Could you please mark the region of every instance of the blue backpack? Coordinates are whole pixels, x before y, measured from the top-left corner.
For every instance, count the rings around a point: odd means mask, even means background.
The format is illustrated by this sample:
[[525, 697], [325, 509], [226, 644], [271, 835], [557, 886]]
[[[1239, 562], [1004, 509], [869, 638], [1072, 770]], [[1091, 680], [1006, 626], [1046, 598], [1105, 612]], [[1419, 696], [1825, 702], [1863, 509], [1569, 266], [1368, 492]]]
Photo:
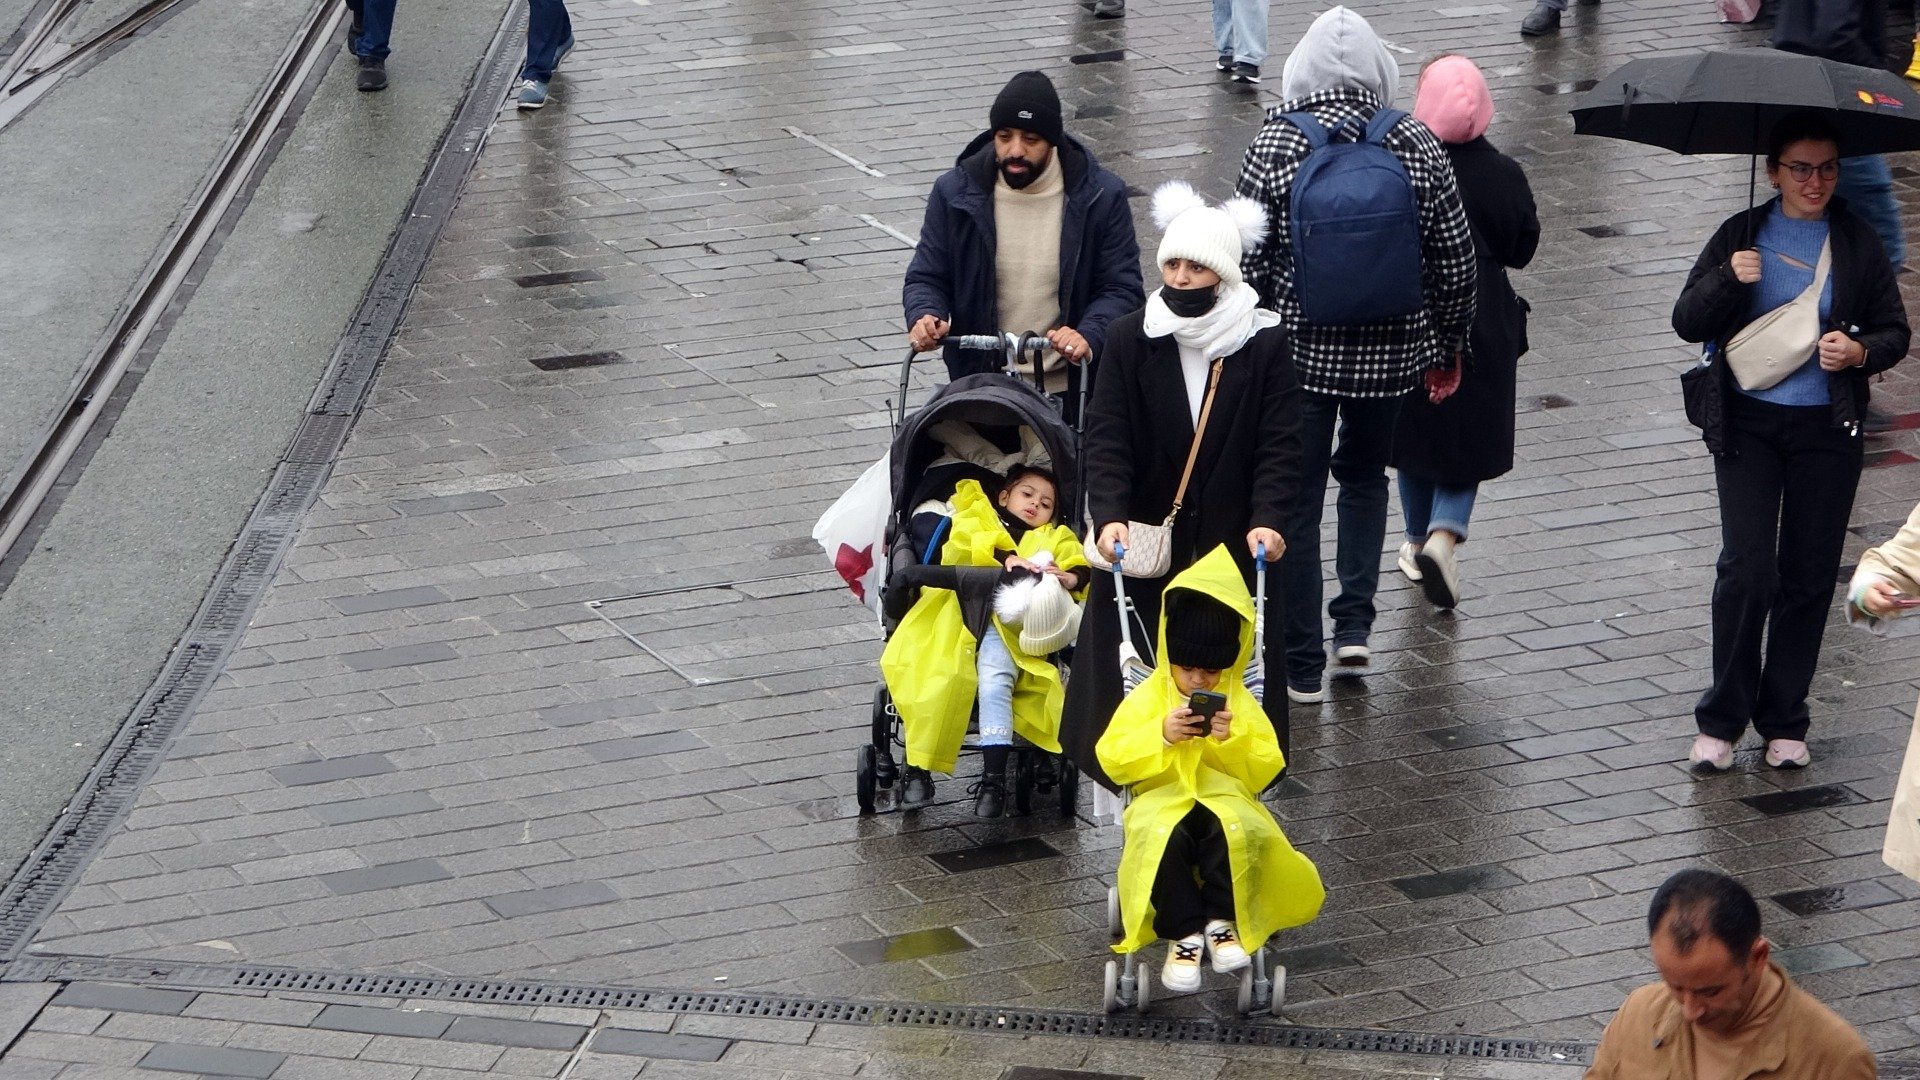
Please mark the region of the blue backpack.
[[[1307, 137], [1311, 149], [1294, 180], [1290, 194], [1289, 227], [1293, 255], [1295, 291], [1306, 322], [1322, 325], [1353, 325], [1377, 323], [1416, 313], [1423, 305], [1422, 258], [1418, 212], [1412, 184], [1403, 162], [1381, 142], [1405, 112], [1382, 108], [1371, 118], [1358, 138], [1337, 143], [1317, 119], [1305, 111], [1282, 114]], [[1351, 120], [1335, 129], [1336, 136], [1358, 125]]]

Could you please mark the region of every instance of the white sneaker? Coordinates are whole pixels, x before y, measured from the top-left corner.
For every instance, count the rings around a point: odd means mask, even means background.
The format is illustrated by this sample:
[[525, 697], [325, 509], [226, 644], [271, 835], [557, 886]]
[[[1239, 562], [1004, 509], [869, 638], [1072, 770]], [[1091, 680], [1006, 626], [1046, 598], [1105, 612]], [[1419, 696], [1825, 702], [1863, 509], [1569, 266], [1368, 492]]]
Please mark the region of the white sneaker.
[[1809, 748], [1804, 741], [1779, 739], [1768, 741], [1765, 754], [1765, 763], [1774, 768], [1802, 768], [1810, 764], [1811, 758]]
[[1410, 581], [1418, 583], [1422, 580], [1422, 573], [1414, 558], [1420, 550], [1420, 545], [1412, 541], [1407, 541], [1401, 545], [1397, 560], [1397, 565], [1400, 570]]
[[1337, 646], [1334, 653], [1336, 664], [1333, 675], [1359, 676], [1367, 673], [1371, 662], [1371, 650], [1364, 642]]
[[1704, 734], [1700, 734], [1696, 737], [1689, 754], [1689, 762], [1694, 765], [1705, 765], [1713, 770], [1724, 772], [1732, 766], [1734, 748], [1733, 743]]
[[1457, 605], [1459, 598], [1459, 581], [1455, 555], [1455, 542], [1452, 533], [1441, 531], [1433, 534], [1414, 556], [1421, 573], [1420, 582], [1429, 601], [1439, 608], [1450, 609]]
[[1170, 942], [1168, 956], [1162, 970], [1161, 983], [1164, 988], [1174, 993], [1193, 993], [1201, 987], [1201, 961], [1205, 948], [1205, 937], [1199, 933]]
[[1327, 698], [1327, 694], [1324, 684], [1311, 688], [1299, 688], [1289, 683], [1287, 689], [1287, 695], [1291, 703], [1311, 704], [1324, 702]]
[[1205, 933], [1214, 972], [1224, 974], [1238, 971], [1248, 966], [1250, 957], [1239, 940], [1234, 925], [1226, 920], [1212, 920], [1207, 925]]

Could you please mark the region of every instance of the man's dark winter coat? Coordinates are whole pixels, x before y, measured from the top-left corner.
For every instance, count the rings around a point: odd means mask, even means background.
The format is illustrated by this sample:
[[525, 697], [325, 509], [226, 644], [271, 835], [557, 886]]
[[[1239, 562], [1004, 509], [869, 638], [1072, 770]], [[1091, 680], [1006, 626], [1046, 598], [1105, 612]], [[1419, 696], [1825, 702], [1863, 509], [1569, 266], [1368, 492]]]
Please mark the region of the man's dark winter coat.
[[[1910, 339], [1909, 323], [1891, 265], [1873, 228], [1847, 210], [1844, 200], [1834, 199], [1828, 209], [1831, 262], [1832, 301], [1828, 328], [1843, 328], [1867, 350], [1864, 365], [1828, 374], [1833, 423], [1852, 428], [1864, 419], [1870, 396], [1868, 378], [1892, 367], [1907, 355]], [[1729, 217], [1709, 240], [1676, 303], [1672, 319], [1675, 332], [1686, 342], [1713, 342], [1721, 347], [1749, 322], [1749, 288], [1737, 280], [1729, 264], [1733, 252], [1751, 247], [1751, 238], [1779, 199]], [[1711, 366], [1685, 375], [1688, 418], [1701, 428], [1708, 449], [1716, 454], [1726, 453], [1724, 422], [1726, 399], [1739, 391], [1722, 356], [1717, 354]]]
[[[951, 321], [949, 335], [994, 334], [1003, 330], [998, 321], [995, 260], [996, 236], [993, 193], [997, 170], [991, 130], [978, 136], [957, 158], [955, 167], [937, 179], [928, 202], [916, 252], [907, 273], [903, 293], [907, 328], [929, 313]], [[1056, 148], [1050, 166], [1064, 169], [1060, 281], [1060, 307], [1064, 323], [1085, 337], [1096, 360], [1101, 356], [1108, 325], [1116, 318], [1142, 307], [1144, 301], [1139, 250], [1125, 186], [1117, 176], [1100, 167], [1091, 152], [1069, 134]], [[1003, 362], [999, 354], [963, 353], [948, 345], [945, 357], [951, 377], [997, 369]]]

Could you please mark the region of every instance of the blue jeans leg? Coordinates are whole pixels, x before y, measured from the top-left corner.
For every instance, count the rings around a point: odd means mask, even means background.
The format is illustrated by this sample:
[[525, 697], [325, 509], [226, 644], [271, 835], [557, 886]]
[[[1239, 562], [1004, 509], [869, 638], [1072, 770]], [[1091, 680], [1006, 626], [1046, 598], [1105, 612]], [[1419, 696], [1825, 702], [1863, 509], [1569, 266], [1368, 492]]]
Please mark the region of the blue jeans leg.
[[1429, 523], [1432, 517], [1435, 489], [1433, 482], [1401, 468], [1397, 477], [1404, 522], [1406, 540], [1416, 544], [1424, 543], [1430, 529]]
[[1432, 508], [1427, 531], [1443, 530], [1453, 533], [1462, 543], [1467, 539], [1469, 521], [1477, 496], [1477, 484], [1460, 486], [1436, 484], [1431, 504]]
[[976, 668], [978, 679], [977, 695], [979, 740], [981, 745], [1011, 745], [1013, 730], [1013, 697], [1018, 668], [997, 627], [989, 624], [979, 643]]
[[1335, 645], [1367, 642], [1375, 615], [1374, 597], [1377, 592], [1387, 523], [1389, 497], [1386, 471], [1402, 397], [1339, 399], [1340, 419], [1338, 444], [1331, 457], [1331, 476], [1341, 486], [1337, 502], [1336, 573], [1342, 589], [1328, 606]]
[[545, 83], [549, 81], [562, 56], [573, 44], [570, 19], [563, 0], [529, 0], [529, 20], [526, 62], [521, 73], [521, 79]]
[[385, 58], [390, 54], [389, 45], [395, 10], [396, 0], [351, 0], [349, 7], [362, 23], [362, 33], [353, 46], [357, 56]]
[[1880, 239], [1892, 264], [1896, 269], [1905, 263], [1905, 240], [1898, 205], [1894, 193], [1890, 168], [1882, 155], [1867, 155], [1843, 160], [1840, 176], [1835, 186], [1834, 195], [1847, 201], [1851, 210], [1871, 224]]
[[1212, 8], [1214, 41], [1218, 54], [1231, 54], [1236, 61], [1260, 66], [1268, 54], [1268, 34], [1269, 0], [1213, 0]]

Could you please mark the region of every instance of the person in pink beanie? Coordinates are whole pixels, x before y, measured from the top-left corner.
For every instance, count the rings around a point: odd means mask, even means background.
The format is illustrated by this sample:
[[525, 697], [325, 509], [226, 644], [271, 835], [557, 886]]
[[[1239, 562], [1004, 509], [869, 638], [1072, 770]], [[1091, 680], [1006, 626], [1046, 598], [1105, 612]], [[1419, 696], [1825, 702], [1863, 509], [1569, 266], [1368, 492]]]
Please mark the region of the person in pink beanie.
[[1435, 405], [1423, 389], [1409, 394], [1400, 413], [1391, 464], [1396, 468], [1406, 533], [1397, 563], [1437, 607], [1452, 608], [1459, 602], [1460, 582], [1454, 548], [1465, 541], [1479, 483], [1503, 475], [1513, 467], [1517, 358], [1526, 351], [1526, 302], [1513, 291], [1506, 270], [1524, 267], [1534, 254], [1540, 232], [1533, 196], [1521, 167], [1484, 138], [1495, 109], [1481, 70], [1465, 56], [1445, 55], [1426, 65], [1418, 81], [1413, 113], [1441, 141], [1451, 161], [1473, 235], [1477, 276], [1476, 311], [1465, 356], [1467, 371], [1458, 392]]

